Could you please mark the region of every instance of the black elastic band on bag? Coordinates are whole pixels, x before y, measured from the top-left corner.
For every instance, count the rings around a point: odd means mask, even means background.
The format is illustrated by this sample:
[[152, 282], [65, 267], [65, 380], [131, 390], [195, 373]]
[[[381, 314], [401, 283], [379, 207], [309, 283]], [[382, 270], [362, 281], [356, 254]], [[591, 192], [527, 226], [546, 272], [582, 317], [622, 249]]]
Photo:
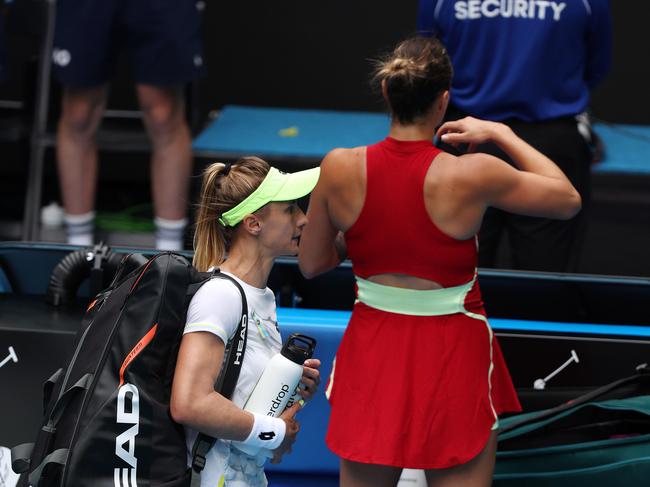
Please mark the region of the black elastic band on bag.
[[43, 385], [43, 415], [45, 415], [47, 411], [47, 407], [49, 404], [52, 394], [54, 388], [63, 375], [63, 369], [59, 368], [51, 377], [47, 379]]
[[31, 462], [31, 457], [35, 443], [23, 443], [10, 449], [11, 457], [11, 463], [13, 471], [20, 474], [28, 472]]
[[67, 449], [58, 449], [46, 456], [43, 460], [28, 476], [28, 481], [30, 486], [38, 486], [44, 469], [49, 465], [54, 464], [64, 467], [67, 461], [69, 450]]

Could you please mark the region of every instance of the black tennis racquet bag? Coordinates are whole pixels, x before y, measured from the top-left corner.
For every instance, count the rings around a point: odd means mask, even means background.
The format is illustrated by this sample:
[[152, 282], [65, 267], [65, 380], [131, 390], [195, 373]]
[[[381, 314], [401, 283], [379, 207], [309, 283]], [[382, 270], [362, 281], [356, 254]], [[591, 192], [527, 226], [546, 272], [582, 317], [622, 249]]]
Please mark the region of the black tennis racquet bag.
[[12, 466], [21, 476], [19, 486], [52, 487], [73, 486], [77, 487], [186, 486], [198, 484], [207, 452], [215, 440], [202, 434], [194, 445], [193, 468], [187, 468], [187, 448], [182, 426], [171, 420], [169, 405], [176, 359], [190, 299], [203, 283], [212, 278], [227, 278], [239, 288], [242, 298], [242, 317], [238, 329], [229, 345], [220, 379], [215, 388], [230, 398], [238, 378], [246, 343], [247, 307], [244, 292], [235, 280], [218, 272], [200, 273], [181, 255], [162, 252], [128, 275], [120, 276], [127, 263], [125, 258], [110, 286], [90, 303], [77, 336], [73, 354], [65, 370], [59, 369], [44, 385], [44, 421], [35, 443], [20, 445], [12, 449]]

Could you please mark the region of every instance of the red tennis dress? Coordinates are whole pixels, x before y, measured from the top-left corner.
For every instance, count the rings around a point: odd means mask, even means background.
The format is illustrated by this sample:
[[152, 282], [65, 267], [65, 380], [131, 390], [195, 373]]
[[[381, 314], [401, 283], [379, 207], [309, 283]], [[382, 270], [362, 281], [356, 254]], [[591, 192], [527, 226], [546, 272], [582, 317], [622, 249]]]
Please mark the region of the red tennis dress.
[[433, 224], [426, 211], [423, 192], [425, 175], [440, 151], [428, 141], [400, 141], [390, 138], [367, 148], [366, 168], [367, 180], [366, 198], [360, 216], [346, 234], [346, 240], [355, 275], [365, 279], [376, 274], [401, 273], [435, 281], [448, 288], [464, 285], [469, 289], [458, 304], [459, 312], [434, 316], [417, 316], [380, 310], [358, 301], [339, 348], [326, 391], [332, 408], [326, 441], [329, 448], [340, 457], [358, 462], [422, 469], [446, 468], [469, 461], [483, 450], [499, 413], [521, 411], [520, 405], [500, 349], [486, 318], [476, 277], [477, 255], [476, 239], [458, 240], [445, 234]]

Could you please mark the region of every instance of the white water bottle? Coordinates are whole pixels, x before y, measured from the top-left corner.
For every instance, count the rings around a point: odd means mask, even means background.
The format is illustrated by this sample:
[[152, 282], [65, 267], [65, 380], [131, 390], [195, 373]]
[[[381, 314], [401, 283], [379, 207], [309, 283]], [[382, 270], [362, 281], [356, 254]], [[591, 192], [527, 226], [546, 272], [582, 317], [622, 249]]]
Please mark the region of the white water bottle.
[[[312, 357], [316, 344], [316, 339], [300, 334], [295, 333], [290, 336], [280, 352], [271, 358], [244, 407], [246, 411], [277, 417], [285, 410], [290, 399], [294, 401], [297, 396], [296, 391], [303, 372], [303, 365], [306, 360]], [[253, 456], [259, 452], [260, 448], [236, 443], [236, 447], [242, 451]]]

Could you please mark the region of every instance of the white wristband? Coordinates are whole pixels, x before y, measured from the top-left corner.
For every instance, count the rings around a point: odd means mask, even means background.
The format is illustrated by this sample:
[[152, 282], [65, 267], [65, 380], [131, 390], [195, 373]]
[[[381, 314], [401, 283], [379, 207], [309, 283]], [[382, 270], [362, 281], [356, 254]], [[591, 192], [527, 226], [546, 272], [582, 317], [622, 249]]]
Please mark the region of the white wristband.
[[277, 418], [257, 413], [252, 413], [254, 417], [254, 422], [253, 427], [248, 437], [242, 442], [233, 442], [235, 445], [240, 444], [252, 447], [263, 448], [271, 450], [278, 448], [284, 440], [286, 429], [286, 424], [284, 420]]

